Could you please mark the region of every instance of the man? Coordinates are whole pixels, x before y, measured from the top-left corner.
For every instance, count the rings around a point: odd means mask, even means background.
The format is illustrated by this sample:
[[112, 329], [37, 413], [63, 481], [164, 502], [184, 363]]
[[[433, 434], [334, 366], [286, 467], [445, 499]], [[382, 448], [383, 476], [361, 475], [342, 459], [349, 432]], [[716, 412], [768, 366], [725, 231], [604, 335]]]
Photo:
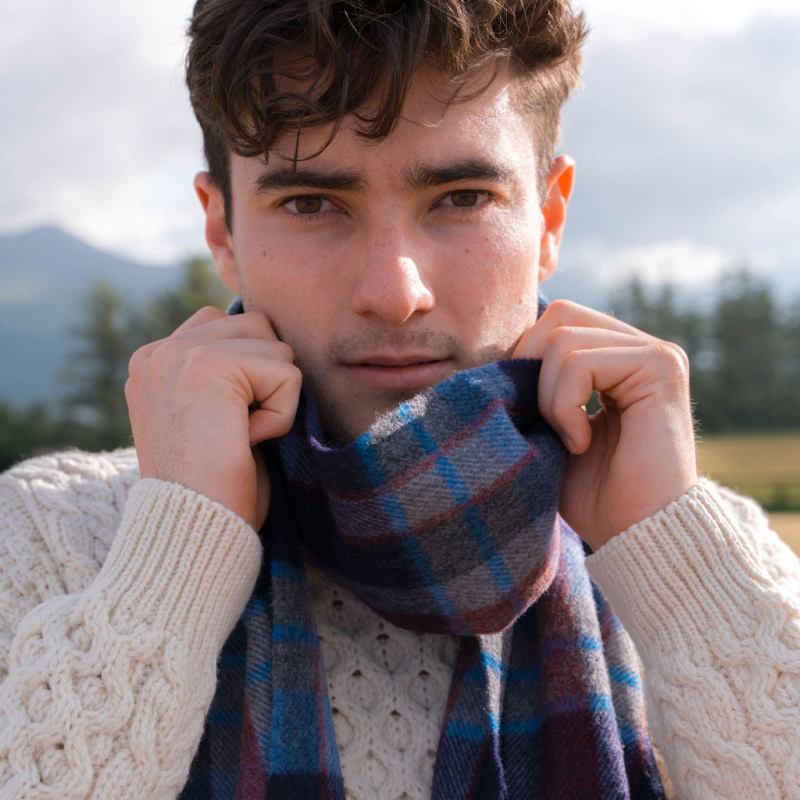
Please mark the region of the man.
[[[170, 337], [135, 353], [126, 390], [136, 449], [97, 455], [67, 453], [26, 462], [3, 477], [0, 576], [0, 797], [478, 797], [664, 797], [644, 719], [638, 659], [618, 614], [643, 660], [649, 721], [680, 798], [800, 798], [800, 617], [797, 604], [800, 566], [754, 504], [696, 475], [687, 360], [679, 349], [598, 312], [567, 302], [539, 304], [539, 284], [554, 272], [575, 170], [569, 158], [553, 156], [560, 107], [577, 78], [584, 24], [565, 0], [391, 3], [198, 0], [191, 23], [187, 78], [210, 166], [194, 183], [205, 213], [207, 240], [224, 283], [243, 298], [239, 314], [201, 309]], [[591, 418], [583, 408], [594, 389], [603, 405]]]

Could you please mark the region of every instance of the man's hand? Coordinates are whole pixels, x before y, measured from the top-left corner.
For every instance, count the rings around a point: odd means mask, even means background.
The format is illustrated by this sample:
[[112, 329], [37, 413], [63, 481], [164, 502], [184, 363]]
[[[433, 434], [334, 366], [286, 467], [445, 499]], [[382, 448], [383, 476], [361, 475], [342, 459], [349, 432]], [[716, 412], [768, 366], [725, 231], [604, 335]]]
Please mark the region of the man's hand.
[[[561, 497], [560, 513], [594, 550], [619, 533], [669, 504], [690, 489], [697, 481], [694, 429], [689, 390], [689, 369], [687, 356], [677, 345], [654, 337], [609, 316], [569, 301], [554, 301], [519, 342], [512, 357], [543, 359], [537, 398], [542, 415], [558, 433], [571, 453]], [[604, 408], [590, 418], [583, 408], [595, 390]]]
[[267, 318], [254, 312], [229, 317], [217, 308], [202, 308], [167, 338], [141, 347], [132, 357], [125, 389], [141, 476], [177, 482], [227, 506], [258, 530], [264, 524], [269, 504], [269, 481], [263, 461], [253, 447], [259, 442], [286, 434], [294, 422], [301, 383], [301, 373], [293, 364], [293, 354], [289, 346], [278, 340]]

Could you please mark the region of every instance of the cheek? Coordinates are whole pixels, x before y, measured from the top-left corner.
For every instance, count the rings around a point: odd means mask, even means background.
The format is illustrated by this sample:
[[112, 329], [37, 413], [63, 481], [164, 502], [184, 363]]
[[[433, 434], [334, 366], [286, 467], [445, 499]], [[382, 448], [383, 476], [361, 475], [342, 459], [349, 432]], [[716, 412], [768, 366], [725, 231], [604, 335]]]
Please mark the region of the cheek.
[[279, 246], [269, 246], [262, 244], [252, 244], [238, 251], [240, 283], [246, 307], [258, 309], [268, 317], [280, 338], [291, 346], [306, 359], [316, 359], [322, 351], [330, 328], [326, 315], [331, 310], [333, 286], [325, 271], [299, 268], [296, 253], [284, 253]]
[[488, 335], [501, 338], [506, 341], [521, 334], [535, 321], [538, 301], [538, 279], [539, 241], [533, 226], [506, 225], [493, 232], [486, 240], [481, 257], [480, 280], [474, 289], [478, 303], [477, 312], [481, 329]]

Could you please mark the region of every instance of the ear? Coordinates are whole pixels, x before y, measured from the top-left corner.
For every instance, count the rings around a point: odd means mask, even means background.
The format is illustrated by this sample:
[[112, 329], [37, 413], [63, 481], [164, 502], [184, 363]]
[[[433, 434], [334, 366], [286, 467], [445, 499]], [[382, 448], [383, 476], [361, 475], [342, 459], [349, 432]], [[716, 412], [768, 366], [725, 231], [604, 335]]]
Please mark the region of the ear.
[[567, 215], [567, 208], [573, 189], [575, 173], [575, 163], [570, 157], [562, 155], [555, 159], [547, 180], [545, 199], [541, 209], [543, 217], [543, 227], [540, 248], [539, 281], [543, 281], [552, 276], [558, 267], [559, 250]]
[[204, 171], [197, 174], [194, 180], [194, 188], [205, 214], [205, 237], [222, 282], [233, 294], [239, 294], [239, 289], [231, 234], [226, 220], [224, 199], [221, 189], [212, 180], [209, 172]]

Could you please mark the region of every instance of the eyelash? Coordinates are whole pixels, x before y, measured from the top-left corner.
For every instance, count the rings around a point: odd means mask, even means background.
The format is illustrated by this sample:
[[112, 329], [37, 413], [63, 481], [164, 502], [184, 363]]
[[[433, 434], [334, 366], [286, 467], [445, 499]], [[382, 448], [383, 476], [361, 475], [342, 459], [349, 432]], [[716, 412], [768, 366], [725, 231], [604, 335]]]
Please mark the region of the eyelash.
[[[292, 202], [309, 198], [319, 198], [323, 203], [327, 202], [333, 205], [333, 201], [321, 195], [315, 195], [308, 194], [304, 195], [298, 195], [287, 198], [278, 203], [280, 207], [285, 208]], [[324, 211], [316, 212], [309, 214], [302, 214], [298, 212], [286, 211], [293, 218], [307, 222], [316, 220], [326, 212]]]
[[[474, 206], [465, 206], [447, 205], [442, 207], [454, 209], [463, 216], [474, 216], [483, 209], [488, 202], [494, 202], [495, 198], [494, 194], [487, 190], [464, 188], [449, 191], [436, 200], [433, 207], [443, 205], [442, 201], [457, 193], [465, 193], [474, 192], [482, 197], [483, 201]], [[279, 203], [279, 207], [286, 208], [290, 203], [300, 200], [310, 198], [320, 199], [323, 203], [327, 202], [336, 205], [333, 200], [322, 195], [310, 194], [305, 194], [287, 197]], [[297, 212], [287, 211], [286, 213], [294, 219], [304, 222], [315, 222], [328, 211], [323, 210], [318, 212], [303, 214]]]

